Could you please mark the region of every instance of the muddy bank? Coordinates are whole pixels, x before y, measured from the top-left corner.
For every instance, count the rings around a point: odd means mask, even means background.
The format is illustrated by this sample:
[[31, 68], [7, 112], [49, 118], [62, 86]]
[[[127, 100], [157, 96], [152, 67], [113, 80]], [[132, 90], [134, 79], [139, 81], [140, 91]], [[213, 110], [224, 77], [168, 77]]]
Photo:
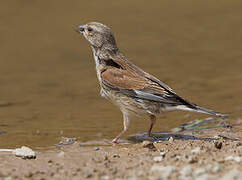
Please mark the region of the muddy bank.
[[156, 143], [145, 141], [138, 143], [129, 142], [113, 146], [104, 141], [99, 143], [103, 145], [86, 145], [89, 143], [72, 142], [73, 138], [69, 143], [72, 145], [63, 145], [68, 143], [63, 142], [58, 146], [53, 147], [47, 150], [36, 150], [37, 155], [36, 159], [26, 160], [16, 157], [6, 152], [1, 152], [0, 161], [0, 176], [6, 179], [99, 179], [184, 179], [225, 179], [242, 178], [242, 145], [241, 140], [242, 136], [241, 129], [241, 125], [233, 128], [224, 128], [203, 130], [201, 134], [193, 132], [193, 136], [197, 139], [185, 139], [181, 138], [176, 139], [175, 137], [187, 136], [188, 132], [182, 133], [176, 133], [166, 140], [162, 140]]

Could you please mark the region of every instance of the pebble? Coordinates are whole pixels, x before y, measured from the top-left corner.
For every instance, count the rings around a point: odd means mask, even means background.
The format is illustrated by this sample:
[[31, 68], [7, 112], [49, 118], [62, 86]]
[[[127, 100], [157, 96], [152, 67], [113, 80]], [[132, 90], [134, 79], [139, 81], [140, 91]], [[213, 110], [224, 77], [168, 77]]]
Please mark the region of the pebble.
[[187, 160], [189, 162], [187, 163], [194, 164], [192, 163], [197, 163], [198, 161], [196, 158], [189, 156]]
[[25, 146], [20, 147], [22, 148], [18, 148], [12, 151], [12, 152], [15, 156], [20, 157], [24, 159], [31, 159], [36, 158], [36, 156], [35, 152], [31, 149]]
[[86, 172], [83, 174], [84, 178], [90, 178], [94, 175], [93, 174], [89, 172]]
[[142, 147], [145, 148], [151, 149], [152, 150], [156, 149], [156, 148], [152, 142], [148, 141], [143, 141], [142, 143]]
[[94, 150], [97, 151], [101, 149], [99, 147], [95, 147]]
[[196, 147], [195, 149], [191, 150], [191, 153], [196, 154], [200, 153], [200, 149], [201, 151], [200, 147]]
[[170, 142], [168, 143], [173, 143], [174, 142], [174, 138], [172, 137], [170, 137], [168, 141]]
[[55, 145], [58, 146], [70, 145], [76, 142], [76, 138], [74, 138], [62, 137], [60, 142], [57, 144]]
[[157, 156], [152, 159], [156, 162], [160, 162], [163, 161], [164, 157], [163, 159], [163, 156]]
[[242, 157], [236, 156], [235, 158], [234, 156], [234, 161], [238, 162], [238, 163], [242, 161]]
[[216, 141], [215, 140], [214, 145], [217, 149], [221, 149], [222, 147], [222, 142], [220, 141]]
[[12, 177], [10, 176], [6, 177], [5, 176], [4, 180], [12, 180]]
[[113, 157], [116, 158], [120, 158], [120, 155], [118, 154], [114, 154]]
[[235, 145], [238, 146], [242, 146], [242, 143], [240, 142], [239, 142]]
[[228, 156], [223, 160], [228, 161], [232, 160], [237, 162], [238, 162], [238, 163], [242, 161], [242, 157], [237, 156], [233, 157], [235, 156]]
[[101, 176], [101, 180], [109, 180], [110, 179], [109, 176], [105, 175], [106, 176]]
[[188, 165], [184, 167], [180, 172], [181, 175], [186, 176], [191, 176], [192, 175], [192, 171], [193, 171], [191, 166], [189, 165]]
[[160, 151], [160, 155], [163, 157], [165, 157], [166, 153], [165, 151], [161, 152]]

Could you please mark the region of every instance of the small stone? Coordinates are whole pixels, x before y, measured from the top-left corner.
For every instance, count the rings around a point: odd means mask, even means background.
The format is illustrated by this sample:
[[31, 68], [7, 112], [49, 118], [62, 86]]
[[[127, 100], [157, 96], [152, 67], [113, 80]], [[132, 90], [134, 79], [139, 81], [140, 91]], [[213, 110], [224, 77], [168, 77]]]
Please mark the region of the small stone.
[[114, 154], [113, 157], [116, 158], [120, 158], [120, 155], [118, 154]]
[[108, 161], [109, 159], [107, 155], [104, 156], [104, 161]]
[[4, 180], [12, 180], [12, 177], [10, 176], [6, 177], [5, 176]]
[[163, 157], [165, 157], [166, 153], [165, 151], [161, 152], [160, 151], [160, 155]]
[[217, 149], [221, 149], [222, 147], [222, 142], [220, 141], [215, 141], [214, 144]]
[[173, 137], [171, 137], [168, 139], [169, 143], [173, 143], [174, 141]]
[[242, 157], [236, 156], [235, 158], [234, 156], [234, 161], [238, 162], [238, 163], [242, 161]]
[[25, 177], [30, 178], [34, 175], [31, 171], [30, 171], [26, 173], [25, 176]]
[[89, 172], [85, 172], [84, 175], [85, 178], [91, 178], [93, 176], [92, 173]]
[[156, 162], [160, 162], [164, 159], [163, 156], [157, 156], [152, 159]]
[[94, 150], [97, 151], [101, 149], [99, 147], [95, 147]]
[[191, 153], [196, 154], [200, 153], [200, 147], [196, 147], [195, 149], [191, 150]]
[[194, 164], [192, 163], [197, 163], [198, 161], [196, 158], [189, 156], [187, 160], [189, 162], [187, 163]]
[[110, 179], [109, 176], [105, 175], [106, 176], [101, 176], [101, 180], [109, 180]]
[[242, 157], [236, 156], [237, 157], [232, 156], [228, 156], [223, 160], [228, 161], [232, 160], [237, 162], [238, 162], [238, 163], [242, 161]]
[[142, 147], [145, 148], [151, 149], [152, 150], [156, 149], [156, 148], [152, 142], [148, 141], [143, 141], [142, 143]]
[[31, 149], [25, 146], [20, 147], [22, 148], [18, 148], [12, 151], [12, 152], [15, 156], [20, 157], [24, 159], [31, 159], [36, 158], [36, 156], [35, 152]]
[[242, 143], [240, 142], [239, 141], [236, 145], [238, 148], [238, 146], [242, 146]]
[[225, 161], [229, 161], [234, 159], [233, 156], [227, 156], [225, 159]]

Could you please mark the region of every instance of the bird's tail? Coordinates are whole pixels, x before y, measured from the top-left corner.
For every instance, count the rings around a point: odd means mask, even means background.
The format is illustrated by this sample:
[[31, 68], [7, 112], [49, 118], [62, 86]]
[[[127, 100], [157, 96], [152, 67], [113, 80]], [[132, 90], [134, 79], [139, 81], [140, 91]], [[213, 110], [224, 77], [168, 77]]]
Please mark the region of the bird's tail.
[[207, 114], [214, 115], [212, 116], [217, 116], [223, 118], [228, 117], [228, 115], [216, 112], [215, 111], [200, 107], [199, 106], [189, 107], [185, 105], [180, 105], [176, 107], [177, 109], [182, 110], [196, 112]]

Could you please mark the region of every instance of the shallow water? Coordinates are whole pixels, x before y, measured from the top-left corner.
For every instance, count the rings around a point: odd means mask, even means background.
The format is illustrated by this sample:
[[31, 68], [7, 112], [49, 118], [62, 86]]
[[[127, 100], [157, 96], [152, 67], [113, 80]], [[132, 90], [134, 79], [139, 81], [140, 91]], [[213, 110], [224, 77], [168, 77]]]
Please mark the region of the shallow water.
[[[45, 1], [14, 0], [10, 1], [0, 1], [0, 133], [0, 148], [15, 147], [26, 144], [35, 147], [46, 147], [57, 143], [62, 136], [79, 138], [81, 141], [94, 140], [102, 138], [112, 139], [122, 128], [122, 116], [118, 109], [99, 96], [99, 89], [91, 51], [86, 41], [73, 31], [73, 26], [91, 21], [99, 21], [111, 27], [116, 37], [119, 47], [129, 59], [146, 71], [158, 77], [174, 89], [179, 94], [187, 99], [200, 105], [217, 111], [230, 113], [231, 119], [241, 118], [242, 114], [242, 18], [242, 2], [236, 1], [211, 1], [207, 0], [196, 2], [191, 0], [181, 1], [174, 1], [150, 2], [137, 0], [133, 1], [126, 0], [117, 2], [101, 1], [82, 1], [78, 0], [70, 1], [59, 0]], [[153, 131], [163, 131], [168, 130], [188, 121], [207, 116], [193, 113], [173, 112], [160, 117]], [[147, 130], [150, 121], [135, 117], [131, 122], [131, 126], [125, 137], [130, 134]], [[191, 113], [191, 117], [186, 115]]]

